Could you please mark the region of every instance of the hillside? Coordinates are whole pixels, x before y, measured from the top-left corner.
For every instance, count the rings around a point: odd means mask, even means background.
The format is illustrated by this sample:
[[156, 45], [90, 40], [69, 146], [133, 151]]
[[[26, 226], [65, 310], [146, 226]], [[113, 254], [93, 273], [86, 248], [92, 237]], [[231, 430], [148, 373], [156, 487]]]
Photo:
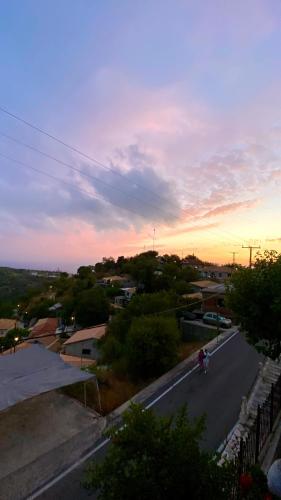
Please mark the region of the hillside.
[[43, 271], [34, 271], [22, 269], [17, 269], [6, 267], [0, 267], [0, 316], [10, 316], [14, 307], [16, 306], [18, 302], [30, 298], [49, 285], [53, 278], [54, 274]]

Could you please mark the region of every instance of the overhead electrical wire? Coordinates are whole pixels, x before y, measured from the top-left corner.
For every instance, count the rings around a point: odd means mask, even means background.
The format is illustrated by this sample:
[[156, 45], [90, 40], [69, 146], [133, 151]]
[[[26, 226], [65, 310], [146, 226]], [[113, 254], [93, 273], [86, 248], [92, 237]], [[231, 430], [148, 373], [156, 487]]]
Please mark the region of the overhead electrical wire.
[[[73, 146], [72, 146], [41, 128], [7, 110], [5, 107], [0, 106], [0, 112], [4, 113], [14, 119], [35, 130], [85, 158], [105, 169], [117, 175], [129, 183], [132, 183], [123, 174], [110, 167], [107, 166]], [[117, 190], [126, 196], [129, 196], [134, 199], [143, 204], [143, 200], [133, 195], [126, 193], [118, 187], [111, 185], [92, 175], [87, 173], [80, 169], [53, 156], [35, 147], [17, 139], [1, 131], [0, 135], [14, 142], [54, 161], [62, 165], [63, 166], [71, 169], [86, 177], [91, 178], [112, 190]], [[234, 235], [228, 231], [217, 229], [217, 231], [211, 230], [207, 228], [202, 228], [202, 231], [206, 231], [211, 233], [218, 232], [230, 235], [232, 240], [237, 242], [238, 240], [243, 241], [245, 240]], [[138, 183], [133, 184], [157, 197], [162, 201], [166, 201], [156, 193]], [[125, 210], [134, 212], [135, 214], [139, 215], [135, 210], [126, 208], [114, 202], [109, 202]], [[149, 204], [159, 211], [163, 216], [163, 210], [150, 202], [146, 201], [145, 204]], [[179, 221], [179, 216], [168, 212], [171, 216]], [[190, 225], [187, 230], [199, 226], [194, 225]], [[182, 210], [182, 214], [186, 213], [189, 210]], [[41, 174], [46, 175], [46, 172], [40, 171]], [[31, 168], [31, 166], [27, 166], [27, 168]], [[11, 161], [15, 161], [13, 158]]]
[[[127, 197], [129, 196], [137, 201], [143, 206], [144, 200], [132, 194], [127, 193], [115, 185], [111, 185], [99, 178], [78, 168], [71, 164], [59, 159], [54, 156], [26, 143], [15, 138], [3, 132], [0, 132], [0, 135], [11, 141], [12, 141], [41, 155], [61, 165], [74, 171], [87, 178], [92, 179], [110, 189], [114, 191], [118, 191]], [[146, 201], [145, 204], [148, 204], [158, 211], [163, 215], [162, 210], [158, 206], [153, 204], [150, 202]], [[173, 216], [175, 219], [176, 217], [174, 214]]]
[[[19, 165], [23, 166], [23, 167], [34, 171], [50, 178], [53, 180], [60, 182], [61, 184], [65, 184], [69, 186], [73, 189], [79, 192], [86, 194], [96, 201], [102, 201], [98, 198], [93, 196], [93, 194], [86, 190], [78, 187], [75, 185], [58, 177], [41, 170], [26, 163], [11, 157], [1, 152], [0, 151], [0, 156], [6, 159], [7, 160]], [[109, 203], [117, 206], [123, 210], [130, 212], [132, 212], [135, 214], [139, 217], [141, 216], [144, 217], [144, 215], [137, 212], [130, 208], [130, 209], [127, 208], [122, 206], [115, 202], [110, 201]]]
[[[9, 111], [5, 107], [0, 106], [0, 112], [1, 112], [20, 122], [42, 134], [58, 143], [62, 145], [68, 149], [78, 154], [88, 160], [96, 164], [102, 168], [112, 172], [116, 175], [120, 177], [130, 184], [131, 182], [120, 172], [113, 168], [108, 166], [96, 159], [85, 153], [76, 147], [69, 144], [59, 138], [39, 127]], [[150, 193], [154, 196], [157, 196], [162, 202], [166, 200], [148, 188], [136, 182], [134, 184], [144, 190]]]

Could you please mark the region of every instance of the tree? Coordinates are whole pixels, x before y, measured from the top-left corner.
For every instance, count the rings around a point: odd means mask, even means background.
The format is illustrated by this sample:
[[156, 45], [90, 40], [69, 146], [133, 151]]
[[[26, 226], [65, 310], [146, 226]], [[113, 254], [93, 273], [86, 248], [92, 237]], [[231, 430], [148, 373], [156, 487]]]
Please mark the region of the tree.
[[256, 345], [268, 355], [275, 359], [281, 352], [281, 256], [274, 251], [265, 251], [263, 255], [259, 254], [257, 259], [253, 268], [241, 268], [233, 273], [227, 295], [227, 302], [244, 330], [250, 343]]
[[230, 494], [233, 477], [231, 468], [227, 466], [218, 466], [216, 458], [210, 454], [200, 449], [199, 444], [204, 428], [204, 419], [200, 418], [190, 423], [185, 409], [179, 412], [175, 419], [170, 418], [158, 417], [150, 410], [146, 410], [138, 405], [131, 405], [131, 409], [124, 414], [122, 429], [113, 428], [108, 433], [112, 443], [103, 462], [99, 464], [93, 462], [88, 469], [85, 480], [85, 487], [97, 489], [99, 500], [130, 500], [134, 499], [151, 500], [171, 500], [175, 498], [179, 500], [220, 500], [230, 498]]
[[172, 367], [177, 360], [177, 350], [180, 338], [179, 332], [175, 318], [153, 317], [141, 317], [133, 320], [128, 335], [126, 349], [126, 355], [129, 373], [134, 377], [144, 379], [160, 375]]
[[135, 295], [127, 307], [114, 316], [108, 326], [108, 331], [106, 336], [101, 343], [101, 349], [103, 356], [103, 361], [106, 363], [112, 363], [121, 357], [127, 356], [127, 343], [128, 333], [133, 320], [135, 318], [148, 314], [160, 312], [164, 310], [171, 309], [178, 305], [178, 298], [175, 293], [165, 292], [157, 292], [159, 293]]
[[91, 289], [82, 291], [76, 298], [75, 311], [76, 322], [84, 327], [95, 325], [103, 323], [107, 321], [109, 316], [109, 309], [110, 307], [109, 302], [105, 295], [104, 291], [100, 288], [95, 288]]
[[87, 266], [80, 266], [77, 271], [78, 278], [83, 279], [92, 279], [92, 278], [94, 275], [94, 266], [89, 265]]
[[[15, 327], [7, 332], [6, 336], [2, 338], [0, 338], [0, 348], [4, 350], [4, 349], [8, 349], [16, 346], [17, 342], [21, 341], [22, 339], [28, 337], [30, 332], [26, 329], [22, 328], [17, 328]], [[14, 339], [18, 339], [17, 341]]]

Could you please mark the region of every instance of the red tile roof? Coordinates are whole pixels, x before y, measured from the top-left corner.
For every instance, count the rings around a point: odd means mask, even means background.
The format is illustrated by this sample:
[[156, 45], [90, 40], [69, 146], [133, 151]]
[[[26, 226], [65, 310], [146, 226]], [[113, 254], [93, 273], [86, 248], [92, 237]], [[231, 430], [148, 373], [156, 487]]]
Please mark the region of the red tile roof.
[[30, 337], [32, 338], [49, 334], [51, 335], [55, 335], [56, 330], [58, 326], [58, 319], [56, 318], [42, 318], [44, 319], [39, 319], [32, 329], [31, 332]]

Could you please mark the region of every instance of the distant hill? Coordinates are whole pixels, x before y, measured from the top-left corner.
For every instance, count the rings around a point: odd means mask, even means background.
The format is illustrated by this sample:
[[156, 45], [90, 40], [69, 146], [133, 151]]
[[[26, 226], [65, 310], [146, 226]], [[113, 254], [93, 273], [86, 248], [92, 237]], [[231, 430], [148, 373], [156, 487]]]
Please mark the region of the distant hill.
[[16, 269], [8, 267], [0, 267], [0, 316], [11, 314], [12, 310], [18, 302], [34, 295], [47, 286], [59, 273], [54, 273], [46, 271], [42, 271], [21, 269]]

